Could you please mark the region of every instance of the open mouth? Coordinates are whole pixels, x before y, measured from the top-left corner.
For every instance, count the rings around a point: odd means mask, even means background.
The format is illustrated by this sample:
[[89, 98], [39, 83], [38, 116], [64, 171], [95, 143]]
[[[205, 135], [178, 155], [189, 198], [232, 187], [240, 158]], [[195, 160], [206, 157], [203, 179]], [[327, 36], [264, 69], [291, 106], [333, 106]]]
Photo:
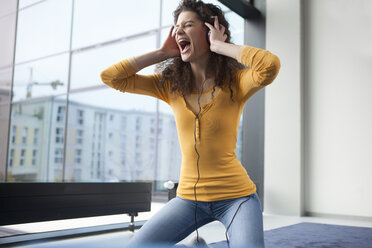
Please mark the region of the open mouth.
[[180, 40], [179, 43], [179, 45], [181, 49], [181, 53], [183, 54], [189, 51], [190, 47], [191, 47], [191, 43], [189, 41], [185, 40]]

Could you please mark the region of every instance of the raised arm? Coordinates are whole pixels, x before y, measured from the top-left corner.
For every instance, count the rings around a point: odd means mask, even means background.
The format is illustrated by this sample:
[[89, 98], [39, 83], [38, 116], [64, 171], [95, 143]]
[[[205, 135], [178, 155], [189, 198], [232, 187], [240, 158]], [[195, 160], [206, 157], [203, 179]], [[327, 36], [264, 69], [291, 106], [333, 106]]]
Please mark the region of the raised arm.
[[146, 67], [160, 62], [169, 58], [175, 57], [180, 55], [180, 52], [174, 37], [173, 31], [174, 27], [173, 24], [166, 40], [161, 48], [149, 53], [139, 56], [134, 57], [135, 60], [137, 64], [139, 70], [140, 70]]
[[138, 75], [137, 72], [144, 68], [175, 56], [179, 55], [179, 50], [172, 34], [173, 30], [173, 25], [167, 39], [161, 48], [145, 54], [125, 59], [110, 66], [101, 72], [100, 76], [103, 82], [108, 86], [123, 92], [142, 94], [152, 96], [168, 102], [168, 89], [159, 87], [160, 74], [142, 75]]
[[280, 61], [277, 56], [266, 50], [257, 48], [250, 46], [242, 46], [224, 42], [226, 39], [226, 34], [224, 34], [225, 29], [222, 25], [218, 24], [218, 20], [216, 17], [215, 20], [214, 27], [208, 23], [204, 23], [211, 30], [210, 43], [211, 43], [210, 48], [213, 52], [227, 56], [235, 59], [249, 68], [245, 69], [239, 71], [237, 76], [239, 83], [240, 90], [239, 94], [241, 95], [243, 101], [245, 101], [252, 95], [260, 89], [271, 83], [276, 77], [280, 68]]

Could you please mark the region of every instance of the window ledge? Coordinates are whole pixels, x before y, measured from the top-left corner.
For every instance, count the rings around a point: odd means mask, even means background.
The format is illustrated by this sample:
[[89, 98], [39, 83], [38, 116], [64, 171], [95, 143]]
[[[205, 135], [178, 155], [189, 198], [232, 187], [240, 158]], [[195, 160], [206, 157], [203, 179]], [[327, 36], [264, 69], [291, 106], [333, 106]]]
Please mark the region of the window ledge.
[[[25, 242], [33, 240], [62, 237], [80, 235], [86, 235], [99, 232], [106, 232], [129, 229], [129, 225], [131, 220], [130, 216], [126, 214], [122, 214], [118, 215], [114, 215], [84, 218], [61, 220], [22, 224], [2, 226], [0, 228], [0, 245], [3, 244], [19, 242]], [[151, 202], [151, 212], [140, 212], [136, 218], [135, 216], [135, 228], [139, 228], [152, 216], [165, 205], [165, 203]]]

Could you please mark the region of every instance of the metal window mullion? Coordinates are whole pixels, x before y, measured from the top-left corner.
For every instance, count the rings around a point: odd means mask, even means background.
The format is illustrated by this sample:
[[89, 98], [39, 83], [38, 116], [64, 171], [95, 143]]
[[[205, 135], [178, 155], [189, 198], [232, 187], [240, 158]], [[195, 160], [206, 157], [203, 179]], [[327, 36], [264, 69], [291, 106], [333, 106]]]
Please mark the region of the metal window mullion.
[[12, 71], [11, 86], [9, 102], [9, 111], [8, 124], [7, 129], [8, 127], [7, 144], [6, 159], [4, 180], [5, 182], [7, 181], [8, 171], [8, 163], [9, 155], [8, 157], [10, 142], [9, 144], [10, 138], [10, 134], [9, 136], [11, 122], [12, 122], [11, 118], [12, 108], [12, 100], [13, 94], [14, 80], [15, 64], [16, 46], [17, 38], [18, 18], [18, 14], [19, 0], [17, 2], [16, 10], [17, 8], [16, 15], [15, 29], [14, 40], [13, 52]]
[[72, 0], [71, 10], [71, 14], [70, 33], [69, 56], [68, 74], [67, 85], [67, 91], [66, 102], [65, 113], [64, 134], [64, 140], [63, 144], [64, 148], [63, 150], [62, 177], [62, 182], [66, 181], [65, 180], [66, 164], [66, 159], [67, 135], [67, 131], [69, 111], [69, 94], [71, 86], [71, 79], [72, 59], [73, 52], [72, 49], [73, 30], [74, 20], [74, 8], [75, 2], [76, 1]]
[[[156, 183], [158, 175], [158, 157], [159, 137], [159, 131], [158, 133], [159, 127], [159, 99], [156, 99], [156, 103], [155, 122], [155, 138], [154, 165], [154, 178], [155, 186], [153, 190], [154, 191], [156, 191]], [[162, 12], [163, 0], [160, 0], [159, 15], [159, 23], [157, 32], [156, 43], [156, 48], [160, 48], [161, 39], [162, 19]]]

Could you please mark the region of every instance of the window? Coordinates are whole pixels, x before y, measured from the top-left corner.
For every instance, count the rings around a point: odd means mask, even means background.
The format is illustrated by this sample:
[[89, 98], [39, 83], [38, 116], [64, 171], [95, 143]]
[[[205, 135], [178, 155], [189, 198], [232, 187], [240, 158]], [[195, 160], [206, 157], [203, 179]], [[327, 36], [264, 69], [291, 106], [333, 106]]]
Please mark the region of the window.
[[20, 166], [23, 166], [25, 161], [25, 156], [26, 150], [24, 149], [21, 150], [20, 159]]
[[55, 154], [54, 159], [54, 163], [58, 165], [62, 165], [63, 159], [62, 161], [63, 157], [63, 149], [61, 148], [56, 148], [55, 151], [54, 156]]
[[36, 165], [36, 161], [37, 157], [36, 159], [37, 154], [37, 150], [33, 150], [32, 157], [32, 166], [35, 166]]
[[[175, 0], [160, 0], [116, 1], [113, 5], [101, 0], [57, 1], [37, 1], [19, 0], [20, 10], [12, 13], [18, 17], [15, 36], [16, 52], [8, 64], [12, 65], [10, 74], [15, 75], [8, 90], [11, 112], [6, 115], [11, 117], [8, 147], [9, 153], [9, 164], [7, 170], [1, 171], [8, 181], [44, 182], [53, 180], [61, 182], [80, 181], [88, 182], [105, 181], [111, 179], [104, 173], [111, 173], [113, 177], [122, 180], [149, 180], [178, 179], [181, 157], [175, 123], [169, 124], [174, 117], [170, 108], [157, 108], [157, 104], [162, 105], [162, 101], [142, 95], [125, 94], [103, 86], [99, 76], [101, 71], [115, 61], [140, 54], [145, 50], [157, 49], [159, 45], [158, 29], [163, 40], [168, 35], [169, 25], [173, 20], [172, 12], [178, 4]], [[139, 73], [145, 75], [154, 73], [154, 66], [145, 68]], [[130, 25], [123, 29], [118, 28], [128, 20], [135, 21], [138, 25]], [[86, 9], [87, 3], [94, 7]], [[155, 168], [159, 169], [159, 173], [153, 173]], [[141, 17], [137, 15], [138, 11], [142, 13]], [[29, 165], [36, 166], [30, 170]], [[158, 143], [158, 151], [154, 152]], [[74, 17], [71, 24], [71, 14]], [[160, 117], [157, 123], [156, 115]], [[19, 169], [19, 164], [25, 168]], [[155, 161], [148, 161], [151, 157]]]
[[[48, 121], [55, 122], [56, 118], [48, 114], [57, 114], [57, 109], [55, 106], [65, 104], [65, 101], [56, 101], [54, 106], [48, 106], [54, 111], [50, 112], [43, 111], [43, 103], [48, 102], [48, 98], [41, 99], [36, 102], [29, 102], [29, 100], [39, 97], [49, 97], [49, 101], [51, 96], [52, 95], [65, 94], [67, 90], [68, 60], [68, 52], [57, 56], [47, 57], [29, 62], [16, 65], [14, 69], [14, 88], [13, 86], [14, 94], [12, 100], [15, 101], [26, 101], [21, 103], [26, 105], [30, 104], [35, 106], [35, 112], [27, 114], [34, 115], [41, 119], [48, 117]], [[53, 99], [61, 99], [61, 97], [56, 97]], [[28, 32], [32, 32], [30, 29]]]
[[[117, 39], [124, 36], [131, 36], [135, 34], [141, 33], [158, 28], [160, 7], [159, 1], [139, 0], [135, 1], [117, 1], [114, 5], [110, 4], [107, 4], [107, 1], [87, 1], [75, 1], [75, 6], [74, 6], [76, 13], [80, 13], [74, 19], [75, 27], [74, 25], [73, 47], [76, 48], [87, 46], [101, 42]], [[124, 29], [122, 29], [122, 23], [130, 23], [135, 20], [137, 20], [136, 26], [129, 25]], [[90, 11], [86, 4], [91, 4], [95, 7]], [[142, 17], [140, 19], [136, 13], [141, 13]], [[92, 18], [92, 11], [94, 11], [94, 18]], [[145, 47], [151, 46], [150, 44]]]
[[[80, 126], [77, 121], [77, 110], [84, 111], [83, 116], [84, 128], [77, 128], [84, 130], [84, 140], [82, 146], [77, 147], [83, 150], [84, 160], [81, 165], [90, 165], [84, 168], [81, 180], [85, 181], [98, 180], [110, 180], [105, 175], [110, 167], [118, 180], [129, 180], [134, 173], [135, 168], [129, 166], [122, 168], [120, 154], [123, 152], [122, 147], [128, 150], [126, 154], [126, 165], [134, 164], [135, 160], [133, 152], [133, 147], [135, 150], [136, 122], [137, 117], [142, 117], [142, 121], [138, 120], [138, 129], [144, 131], [145, 124], [144, 120], [151, 116], [155, 116], [155, 112], [156, 100], [151, 97], [132, 94], [125, 94], [111, 89], [107, 87], [94, 90], [92, 88], [103, 84], [97, 75], [113, 61], [118, 61], [122, 59], [122, 55], [117, 53], [118, 50], [125, 52], [126, 56], [130, 56], [138, 54], [142, 51], [143, 47], [150, 49], [156, 49], [156, 34], [143, 35], [145, 36], [126, 41], [86, 50], [73, 54], [72, 58], [71, 83], [71, 89], [80, 89], [75, 93], [69, 93], [69, 112], [72, 116], [68, 119], [66, 131], [73, 133], [73, 130]], [[74, 161], [76, 147], [69, 148], [70, 144], [74, 144], [75, 140], [71, 141], [68, 139], [75, 138], [73, 134], [67, 134], [64, 143], [66, 143], [66, 170], [69, 165], [68, 161]], [[154, 67], [149, 67], [139, 73], [147, 74], [154, 73]], [[77, 180], [72, 178], [73, 172], [66, 171], [65, 176], [65, 180]], [[84, 156], [85, 152], [90, 155], [94, 152], [95, 156]], [[108, 151], [112, 151], [113, 156], [109, 158]], [[145, 172], [140, 171], [139, 180]], [[126, 135], [125, 142], [121, 135]], [[98, 160], [98, 153], [102, 154]], [[96, 60], [97, 56], [103, 59]], [[96, 63], [89, 63], [94, 60]], [[113, 121], [110, 120], [113, 114]], [[88, 88], [83, 88], [88, 86], [93, 86]], [[98, 167], [98, 162], [100, 165], [100, 170]], [[108, 139], [112, 136], [112, 140]], [[90, 177], [93, 173], [94, 177]]]
[[39, 130], [40, 129], [36, 128], [34, 130], [34, 137], [33, 144], [36, 145], [38, 144], [39, 136]]
[[9, 166], [12, 167], [13, 166], [14, 156], [14, 149], [12, 149], [10, 150], [9, 161]]
[[136, 120], [136, 131], [140, 131], [141, 129], [141, 117], [137, 117]]
[[78, 144], [82, 144], [83, 142], [83, 130], [77, 130], [76, 137], [76, 143]]
[[56, 138], [55, 140], [57, 144], [62, 144], [63, 142], [64, 131], [63, 128], [56, 128]]
[[84, 111], [82, 110], [77, 110], [77, 122], [79, 125], [83, 125], [84, 121]]
[[77, 164], [81, 164], [81, 159], [82, 161], [81, 154], [82, 156], [82, 151], [81, 149], [77, 149], [75, 152], [75, 163]]
[[63, 123], [64, 122], [65, 110], [65, 106], [58, 106], [57, 115], [56, 121], [59, 123]]
[[16, 126], [12, 126], [12, 130], [11, 143], [14, 144], [15, 144], [16, 140], [16, 130], [17, 130]]
[[23, 128], [22, 139], [22, 144], [24, 145], [28, 144], [25, 142], [27, 142], [27, 138], [28, 128], [26, 127]]
[[[16, 63], [42, 57], [64, 51], [68, 50], [69, 46], [70, 28], [70, 21], [68, 17], [71, 15], [71, 1], [44, 1], [43, 3], [37, 4], [19, 12], [18, 17], [17, 30], [16, 59]], [[60, 32], [56, 32], [57, 29]]]

